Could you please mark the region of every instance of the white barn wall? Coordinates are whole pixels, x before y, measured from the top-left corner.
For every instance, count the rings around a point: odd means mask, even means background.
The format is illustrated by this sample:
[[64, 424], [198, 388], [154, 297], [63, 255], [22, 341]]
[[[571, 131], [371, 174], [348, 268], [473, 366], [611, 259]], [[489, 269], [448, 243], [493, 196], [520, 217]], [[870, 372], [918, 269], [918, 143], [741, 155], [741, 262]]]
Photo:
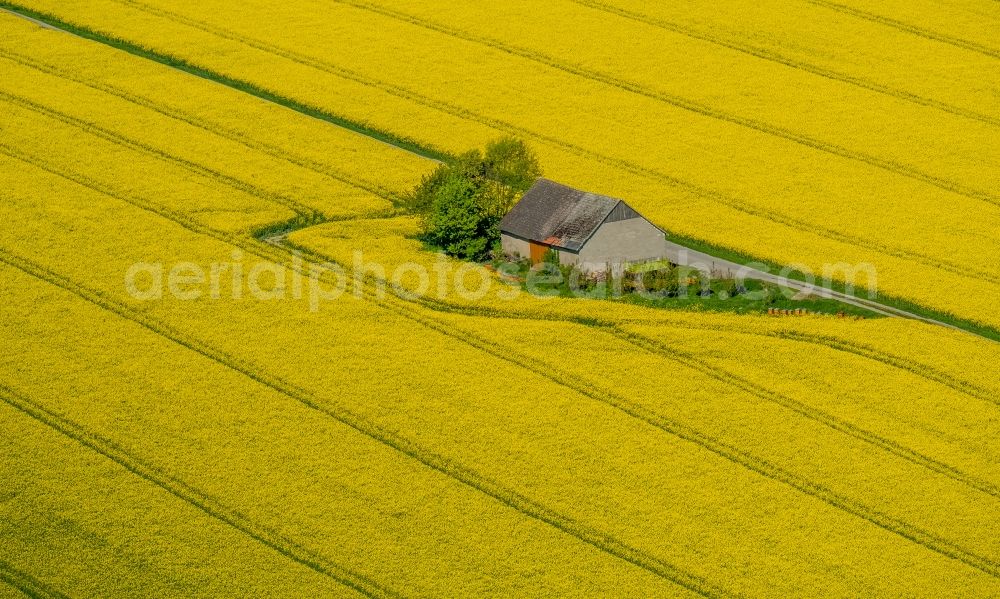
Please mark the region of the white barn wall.
[[529, 242], [506, 234], [501, 234], [501, 243], [503, 251], [506, 255], [524, 257], [526, 258], [530, 256]]
[[[581, 249], [578, 253], [556, 248], [562, 265], [576, 265], [586, 272], [604, 272], [609, 264], [619, 266], [623, 264], [670, 257], [669, 245], [666, 241], [663, 233], [643, 217], [603, 223]], [[530, 245], [528, 241], [506, 234], [501, 234], [501, 246], [505, 254], [525, 258], [530, 257]]]
[[608, 263], [616, 264], [658, 259], [668, 256], [668, 244], [662, 231], [642, 217], [612, 222], [604, 222], [580, 250], [577, 257], [581, 269], [590, 272], [605, 270]]
[[577, 265], [579, 262], [579, 254], [565, 250], [558, 250], [559, 261], [561, 265]]

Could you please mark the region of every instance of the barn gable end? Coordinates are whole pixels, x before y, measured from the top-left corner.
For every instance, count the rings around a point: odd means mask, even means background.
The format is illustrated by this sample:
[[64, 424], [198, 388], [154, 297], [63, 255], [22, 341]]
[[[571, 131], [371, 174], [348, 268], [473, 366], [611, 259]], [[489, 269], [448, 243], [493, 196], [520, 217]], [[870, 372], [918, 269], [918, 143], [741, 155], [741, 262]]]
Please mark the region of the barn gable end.
[[656, 227], [622, 200], [581, 191], [544, 179], [539, 179], [500, 223], [502, 245], [505, 253], [539, 261], [541, 247], [558, 251], [560, 263], [577, 265], [587, 272], [603, 271], [611, 264], [617, 265], [665, 257], [667, 253], [667, 245], [663, 231]]

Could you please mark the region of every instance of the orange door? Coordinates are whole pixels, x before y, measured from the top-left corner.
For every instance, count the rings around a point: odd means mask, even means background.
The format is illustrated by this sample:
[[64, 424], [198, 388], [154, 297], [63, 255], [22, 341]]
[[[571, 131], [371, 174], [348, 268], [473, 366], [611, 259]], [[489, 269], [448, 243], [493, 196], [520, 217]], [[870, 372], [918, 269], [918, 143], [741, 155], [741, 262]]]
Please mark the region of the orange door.
[[530, 260], [532, 264], [538, 264], [542, 262], [544, 254], [548, 248], [547, 246], [539, 244], [533, 242], [529, 242]]

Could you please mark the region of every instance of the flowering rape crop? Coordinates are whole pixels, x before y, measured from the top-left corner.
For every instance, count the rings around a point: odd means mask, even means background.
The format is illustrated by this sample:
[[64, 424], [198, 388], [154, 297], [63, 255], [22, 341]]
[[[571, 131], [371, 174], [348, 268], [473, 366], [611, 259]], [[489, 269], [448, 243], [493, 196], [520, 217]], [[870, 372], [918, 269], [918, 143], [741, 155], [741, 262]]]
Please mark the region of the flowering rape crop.
[[[801, 48], [792, 39], [774, 48], [747, 31], [722, 32], [694, 8], [643, 8], [628, 2], [556, 2], [541, 8], [513, 2], [501, 10], [475, 4], [443, 11], [433, 2], [409, 3], [406, 8], [369, 2], [244, 3], [236, 14], [213, 2], [163, 3], [127, 0], [53, 2], [36, 0], [20, 4], [124, 39], [317, 108], [451, 152], [460, 152], [506, 133], [524, 138], [537, 148], [550, 176], [575, 186], [625, 198], [665, 229], [781, 264], [802, 263], [818, 271], [830, 261], [876, 265], [882, 293], [994, 327], [1000, 325], [990, 300], [997, 292], [1000, 219], [1000, 182], [996, 178], [996, 104], [982, 100], [998, 90], [991, 47], [978, 36], [964, 44], [943, 30], [936, 39], [858, 15], [834, 3], [790, 4], [797, 23], [815, 21], [817, 30], [836, 18], [838, 43], [828, 52], [824, 35], [811, 28]], [[903, 35], [902, 61], [920, 61], [913, 70], [894, 66], [872, 74], [843, 53], [850, 39], [872, 54], [881, 46], [873, 27], [893, 41]], [[791, 35], [782, 18], [759, 24], [778, 38]], [[820, 47], [828, 55], [804, 65], [801, 54], [814, 55]], [[972, 20], [956, 7], [955, 22]]]
[[[428, 252], [417, 238], [418, 221], [396, 212], [396, 200], [436, 165], [431, 159], [154, 61], [0, 13], [0, 443], [0, 589], [45, 595], [681, 596], [1000, 595], [999, 345], [971, 334], [904, 319], [775, 318], [653, 309], [625, 303], [516, 295], [500, 274]], [[961, 69], [916, 83], [895, 63], [876, 93], [869, 65], [850, 65], [840, 45], [754, 94], [753, 89], [827, 38], [812, 29], [795, 49], [776, 41], [795, 34], [779, 21], [768, 39], [722, 29], [692, 8], [584, 1], [538, 6], [533, 20], [517, 25], [528, 4], [510, 3], [488, 28], [483, 7], [376, 3], [250, 2], [237, 12], [220, 3], [32, 0], [20, 4], [182, 58], [381, 132], [456, 153], [503, 133], [522, 134], [538, 151], [550, 177], [623, 196], [669, 229], [781, 261], [875, 261], [884, 290], [983, 323], [994, 323], [997, 221], [987, 75], [966, 99], [934, 82], [970, 82]], [[788, 10], [829, 11], [857, 27], [858, 53], [875, 52], [869, 27], [900, 28], [861, 8], [818, 1]], [[685, 44], [703, 44], [708, 71], [678, 62], [671, 80], [653, 58], [684, 55]], [[988, 58], [991, 40], [970, 29], [965, 51]], [[859, 112], [846, 124], [810, 93]], [[134, 266], [143, 264], [145, 299], [127, 289]], [[783, 111], [774, 102], [803, 90]], [[703, 76], [696, 93], [680, 81]], [[946, 41], [967, 31], [940, 29]], [[183, 264], [188, 277], [164, 276]]]

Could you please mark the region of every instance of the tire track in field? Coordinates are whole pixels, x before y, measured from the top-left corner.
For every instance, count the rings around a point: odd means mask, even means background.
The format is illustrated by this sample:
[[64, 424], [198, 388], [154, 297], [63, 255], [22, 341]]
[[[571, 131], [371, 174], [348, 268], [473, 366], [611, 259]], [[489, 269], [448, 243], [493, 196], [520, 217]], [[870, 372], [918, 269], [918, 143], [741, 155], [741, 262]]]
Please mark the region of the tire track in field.
[[996, 578], [1000, 578], [1000, 563], [972, 552], [940, 536], [883, 513], [863, 503], [838, 494], [830, 488], [807, 479], [766, 460], [728, 444], [609, 392], [595, 392], [586, 385], [575, 383], [573, 373], [559, 371], [549, 364], [544, 370], [531, 366], [529, 361], [503, 357], [503, 353], [511, 350], [501, 346], [494, 350], [488, 349], [488, 342], [478, 346], [478, 339], [472, 338], [466, 342], [507, 360], [594, 400], [610, 405], [624, 413], [679, 438], [693, 443], [731, 462], [772, 480], [781, 483], [838, 509], [940, 554], [957, 560]]
[[[728, 333], [734, 332], [759, 337], [790, 340], [824, 347], [880, 363], [890, 367], [902, 370], [972, 398], [1000, 406], [1000, 393], [966, 380], [960, 379], [933, 366], [900, 356], [863, 344], [829, 335], [786, 330], [770, 331], [744, 327], [737, 329], [727, 326], [675, 321], [648, 320], [639, 318], [608, 320], [599, 317], [566, 315], [552, 312], [537, 312], [527, 309], [503, 311], [490, 307], [456, 303], [452, 301], [427, 297], [414, 298], [405, 291], [394, 294], [399, 298], [437, 312], [454, 313], [478, 317], [571, 323], [602, 329], [620, 327], [632, 324], [663, 326], [688, 330], [712, 331]], [[345, 268], [349, 266], [308, 247], [297, 244], [285, 238], [280, 245], [313, 257], [318, 261], [336, 262]]]
[[795, 60], [768, 49], [744, 43], [737, 39], [714, 35], [686, 26], [638, 12], [632, 11], [598, 0], [567, 0], [594, 10], [614, 15], [729, 49], [795, 69], [916, 104], [937, 109], [972, 120], [995, 126], [1000, 127], [1000, 119], [995, 117], [884, 85], [862, 77], [857, 77], [805, 62]]
[[1000, 51], [977, 43], [909, 24], [908, 23], [826, 0], [803, 0], [807, 3], [893, 28], [921, 37], [950, 45], [990, 57], [1000, 59]]
[[[261, 370], [256, 366], [211, 347], [99, 292], [90, 290], [22, 257], [0, 248], [0, 260], [34, 277], [66, 290], [106, 310], [136, 323], [150, 331], [218, 363], [306, 406], [336, 420], [450, 478], [486, 495], [527, 516], [549, 525], [609, 555], [626, 561], [653, 574], [706, 597], [726, 597], [732, 595], [699, 577], [622, 542], [610, 535], [582, 524], [445, 457], [424, 449], [415, 443], [362, 418], [343, 407], [320, 400], [307, 391]], [[269, 252], [263, 245], [240, 238], [217, 235], [200, 226], [196, 230], [171, 217], [169, 212], [161, 212], [143, 202], [133, 202], [113, 192], [95, 187], [9, 152], [0, 143], [0, 152], [82, 185], [92, 190], [162, 216], [192, 231], [239, 247], [260, 257], [284, 264], [287, 254], [279, 251]], [[368, 296], [377, 306], [409, 318], [406, 314]], [[293, 262], [286, 267], [297, 268]]]
[[[38, 580], [26, 573], [17, 569], [7, 562], [0, 558], [0, 580], [8, 584], [28, 597], [50, 598], [57, 599], [66, 599], [67, 596], [54, 588]], [[0, 398], [3, 398], [2, 393], [0, 393]]]
[[331, 0], [339, 3], [461, 40], [534, 62], [582, 78], [716, 120], [743, 127], [804, 146], [822, 152], [863, 163], [869, 166], [922, 182], [943, 190], [1000, 207], [1000, 196], [981, 189], [974, 188], [945, 177], [936, 176], [910, 165], [858, 151], [757, 119], [741, 116], [680, 96], [656, 90], [637, 82], [597, 71], [536, 51], [480, 36], [436, 22], [359, 0]]
[[617, 329], [612, 333], [620, 339], [656, 355], [664, 357], [703, 374], [708, 377], [767, 402], [772, 403], [826, 426], [831, 429], [882, 450], [895, 456], [984, 493], [1000, 499], [1000, 487], [909, 448], [793, 398], [751, 381], [708, 361], [699, 358], [694, 355], [628, 331]]
[[[748, 329], [735, 330], [731, 328], [707, 325], [691, 325], [679, 323], [671, 323], [667, 326], [693, 330], [708, 330], [720, 332], [735, 332], [747, 335], [788, 340], [820, 346], [868, 359], [915, 375], [977, 400], [1000, 406], [1000, 394], [972, 382], [958, 378], [933, 366], [900, 356], [866, 345], [828, 335], [824, 335], [794, 331], [756, 331]], [[645, 325], [648, 324], [637, 320], [636, 324]]]
[[875, 251], [885, 255], [920, 264], [979, 281], [996, 279], [995, 275], [965, 265], [903, 249], [892, 248], [879, 242], [815, 225], [794, 217], [760, 208], [744, 200], [705, 188], [665, 173], [624, 160], [601, 154], [545, 134], [539, 133], [438, 100], [399, 86], [374, 79], [347, 69], [265, 43], [247, 38], [155, 7], [148, 7], [132, 0], [113, 0], [137, 9], [273, 55], [400, 98], [464, 120], [472, 121], [506, 134], [521, 137], [558, 148], [571, 154], [617, 168], [631, 174], [679, 188], [705, 199], [743, 213], [838, 242]]
[[[303, 547], [287, 537], [254, 522], [236, 511], [226, 507], [206, 494], [181, 480], [134, 456], [112, 442], [59, 415], [0, 382], [0, 400], [32, 419], [97, 453], [150, 483], [189, 504], [216, 520], [221, 522], [290, 559], [341, 584], [369, 597], [397, 597], [398, 595], [365, 577], [350, 571]], [[0, 260], [20, 269], [8, 256], [0, 256]]]
[[[490, 318], [521, 319], [536, 321], [555, 320], [588, 326], [611, 333], [618, 338], [649, 353], [665, 358], [759, 399], [779, 406], [850, 437], [979, 491], [1000, 499], [1000, 487], [875, 433], [829, 413], [759, 384], [694, 355], [663, 344], [640, 334], [625, 330], [612, 321], [598, 324], [574, 320], [535, 318], [535, 316], [463, 307], [449, 302], [424, 298], [408, 299], [403, 292], [395, 294], [401, 301], [421, 306], [433, 311]], [[533, 362], [532, 356], [520, 355], [516, 364], [536, 372], [536, 368], [527, 366]], [[507, 352], [517, 355], [516, 350], [499, 345], [500, 353]], [[389, 281], [379, 280], [376, 286], [388, 289]], [[318, 257], [316, 253], [295, 248], [306, 256]], [[339, 263], [345, 272], [350, 271], [350, 265]], [[548, 364], [550, 370], [557, 370], [559, 366]], [[470, 331], [460, 329], [467, 335], [476, 335]], [[331, 262], [336, 261], [326, 256], [320, 256]], [[483, 343], [494, 343], [479, 337]], [[570, 379], [572, 375], [568, 374], [562, 378]]]
[[[541, 314], [523, 310], [505, 312], [493, 309], [458, 304], [445, 300], [422, 298], [419, 303], [426, 308], [442, 312], [451, 312], [480, 317], [571, 323], [603, 329], [625, 326], [631, 324], [642, 326], [661, 326], [680, 329], [742, 334], [767, 338], [788, 340], [820, 346], [867, 359], [910, 373], [972, 398], [1000, 406], [1000, 394], [974, 383], [957, 378], [930, 365], [886, 352], [873, 347], [832, 336], [786, 330], [772, 331], [697, 323], [635, 319], [611, 320], [555, 314]], [[301, 246], [294, 246], [297, 250], [309, 253]]]
[[282, 160], [390, 201], [396, 200], [399, 194], [382, 187], [376, 183], [364, 181], [334, 167], [305, 157], [293, 155], [287, 150], [266, 142], [252, 139], [240, 132], [206, 120], [184, 111], [136, 94], [115, 86], [90, 80], [26, 56], [0, 48], [0, 56], [23, 67], [32, 69], [62, 79], [83, 85], [97, 91], [111, 95], [169, 118], [195, 127], [217, 136], [234, 142], [277, 159]]
[[[954, 559], [991, 576], [1000, 578], [1000, 563], [967, 550], [944, 538], [887, 515], [762, 459], [612, 393], [598, 393], [572, 375], [551, 367], [540, 368], [534, 358], [519, 355], [507, 348], [421, 314], [411, 307], [385, 301], [367, 284], [362, 284], [361, 294], [373, 304], [544, 378], [593, 400], [601, 402], [680, 439], [690, 442], [744, 468], [802, 493], [944, 556]], [[118, 311], [109, 302], [116, 302], [70, 281], [63, 287], [58, 281], [65, 278], [49, 271], [46, 280], [89, 300], [95, 295], [101, 306], [251, 378], [308, 406], [332, 417], [387, 445], [528, 515], [543, 521], [604, 551], [704, 595], [725, 595], [723, 591], [690, 574], [551, 510], [433, 452], [425, 451], [413, 443], [360, 418], [340, 406], [329, 407], [304, 390], [266, 373], [254, 366], [178, 333], [171, 337], [167, 326], [125, 305]], [[209, 231], [205, 234], [244, 248], [249, 252], [292, 268], [302, 267], [286, 261], [291, 253], [269, 245], [270, 252], [262, 252], [263, 242], [253, 243], [238, 237], [222, 238]], [[141, 200], [135, 201], [99, 187], [90, 187], [95, 191], [170, 219], [168, 214], [157, 211], [156, 205]], [[78, 182], [63, 173], [39, 166], [50, 173]]]
[[[470, 316], [562, 322], [602, 328], [619, 327], [631, 324], [642, 326], [661, 326], [680, 329], [742, 334], [773, 339], [789, 340], [824, 347], [880, 363], [915, 375], [972, 398], [1000, 406], [1000, 393], [966, 380], [958, 378], [933, 366], [887, 352], [874, 347], [829, 335], [786, 330], [770, 331], [744, 327], [736, 329], [730, 326], [674, 321], [647, 320], [639, 318], [614, 320], [549, 313], [537, 313], [523, 310], [516, 312], [504, 312], [492, 309], [456, 304], [449, 301], [423, 298], [421, 303], [429, 309], [446, 312], [459, 312]], [[301, 246], [295, 246], [301, 251]]]
[[[887, 352], [874, 347], [829, 335], [787, 330], [768, 331], [744, 327], [735, 330], [732, 326], [713, 325], [702, 323], [635, 318], [608, 320], [599, 317], [566, 315], [552, 312], [537, 312], [527, 309], [503, 311], [490, 307], [456, 303], [452, 301], [427, 297], [415, 298], [403, 289], [395, 295], [400, 299], [437, 312], [454, 313], [476, 317], [570, 323], [602, 329], [618, 328], [629, 325], [650, 326], [663, 326], [679, 329], [736, 333], [767, 338], [790, 340], [824, 347], [880, 363], [890, 367], [902, 370], [972, 398], [1000, 406], [1000, 394], [970, 381], [960, 379], [933, 366]], [[306, 246], [297, 244], [285, 238], [280, 245], [314, 258], [316, 262], [336, 262], [346, 270], [349, 266]], [[387, 281], [382, 281], [382, 286], [391, 287]]]
[[[470, 331], [414, 316], [414, 320], [425, 323], [428, 327], [538, 375], [591, 399], [605, 404], [674, 436], [697, 445], [737, 465], [826, 503], [831, 506], [938, 553], [957, 560], [996, 578], [1000, 578], [1000, 562], [968, 550], [945, 538], [879, 511], [861, 502], [839, 494], [827, 487], [681, 423], [607, 390], [596, 391], [587, 384], [577, 382], [577, 376], [547, 362], [544, 368], [537, 367], [537, 358], [518, 354], [515, 350], [480, 337]], [[992, 485], [976, 480], [945, 464], [936, 462], [891, 441], [880, 442], [872, 433], [868, 438], [858, 438], [888, 452], [990, 495], [998, 493]], [[774, 398], [778, 395], [765, 389], [761, 392], [751, 383], [739, 384], [740, 378], [727, 372], [725, 377], [716, 379], [767, 401], [778, 403]], [[818, 412], [790, 398], [782, 398], [789, 403], [781, 405], [813, 420]], [[681, 357], [674, 354], [667, 357], [704, 373], [712, 371], [715, 366], [682, 361]], [[820, 422], [852, 437], [852, 425], [834, 426], [834, 422]], [[637, 346], [629, 335], [614, 331], [615, 335]], [[965, 480], [956, 478], [956, 474], [964, 476]], [[797, 404], [802, 411], [793, 408]]]
[[[848, 436], [966, 486], [1000, 499], [1000, 488], [990, 482], [978, 478], [851, 423], [725, 370], [718, 366], [689, 354], [656, 342], [644, 336], [621, 329], [613, 324], [595, 324], [591, 322], [571, 321], [583, 325], [607, 331], [634, 346], [687, 367], [726, 385], [815, 421], [841, 434]], [[620, 406], [625, 404], [640, 405], [615, 395], [614, 401], [607, 401], [584, 385], [568, 383], [575, 380], [573, 373], [563, 371], [556, 365], [548, 363], [543, 370], [535, 366], [536, 358], [518, 354], [516, 350], [483, 338], [473, 332], [437, 321], [427, 319], [415, 312], [412, 318], [435, 330], [466, 343], [598, 401], [602, 401], [635, 416]], [[420, 305], [434, 311], [458, 313], [473, 316], [498, 316], [493, 310], [486, 314], [474, 310], [465, 311], [447, 303], [424, 300], [411, 300], [400, 296], [403, 301]], [[686, 428], [705, 438], [711, 438], [686, 425], [674, 423], [677, 427]], [[825, 488], [793, 473], [791, 475], [819, 488]], [[859, 502], [854, 502], [865, 509], [877, 513], [874, 509]], [[522, 317], [500, 314], [505, 318], [517, 319]], [[376, 286], [387, 287], [387, 281], [380, 281]], [[306, 256], [318, 257], [315, 253], [304, 251]], [[346, 271], [350, 270], [349, 265], [339, 264]], [[550, 320], [529, 317], [528, 320]], [[656, 412], [641, 407], [652, 415]], [[648, 424], [658, 425], [643, 417]], [[724, 442], [714, 439], [721, 446], [725, 446]], [[808, 486], [795, 487], [801, 491]], [[865, 518], [876, 524], [876, 519]], [[661, 420], [667, 417], [657, 415]], [[674, 432], [661, 426], [667, 432]]]
[[[540, 368], [516, 353], [462, 330], [458, 331], [437, 321], [402, 311], [374, 300], [376, 304], [443, 334], [538, 375], [591, 399], [609, 405], [662, 431], [695, 444], [735, 464], [774, 481], [785, 484], [802, 493], [947, 557], [954, 559], [994, 577], [1000, 578], [1000, 564], [971, 552], [943, 538], [875, 510], [861, 503], [839, 495], [825, 487], [702, 433], [684, 424], [678, 423], [619, 396], [595, 391], [585, 384], [575, 382], [575, 377], [550, 366]], [[422, 450], [414, 444], [361, 419], [338, 407], [330, 408], [319, 402], [309, 392], [183, 334], [160, 322], [98, 292], [90, 290], [47, 269], [0, 248], [0, 260], [30, 275], [71, 292], [86, 300], [194, 351], [385, 443], [381, 435], [391, 439], [390, 446], [438, 471], [467, 484], [522, 512], [547, 522], [567, 533], [576, 522], [560, 515], [444, 457]], [[702, 579], [695, 577], [699, 584], [681, 584], [686, 588], [707, 596], [726, 595], [723, 591], [709, 587]], [[620, 543], [604, 533], [593, 531], [597, 541]], [[540, 516], [517, 506], [532, 505]], [[611, 553], [638, 565], [635, 559]], [[361, 424], [363, 430], [349, 421]], [[370, 291], [364, 296], [372, 300]]]
[[254, 185], [212, 169], [203, 165], [171, 154], [160, 149], [84, 120], [74, 117], [15, 94], [0, 90], [0, 100], [20, 107], [33, 113], [47, 117], [119, 146], [148, 155], [158, 160], [172, 164], [210, 181], [218, 183], [269, 203], [275, 203], [290, 209], [301, 217], [318, 221], [321, 217], [317, 211], [289, 197], [269, 192]]
[[940, 384], [958, 392], [995, 405], [1000, 406], [1000, 394], [972, 382], [957, 378], [932, 366], [876, 349], [870, 346], [826, 335], [819, 335], [794, 331], [784, 331], [770, 335], [773, 337], [820, 345], [836, 350], [867, 358], [898, 369], [904, 370]]
[[735, 333], [772, 339], [787, 340], [820, 346], [837, 351], [850, 354], [904, 371], [974, 399], [1000, 406], [1000, 394], [977, 384], [954, 376], [933, 366], [887, 352], [864, 344], [858, 343], [833, 336], [786, 330], [776, 331], [766, 331], [709, 325], [674, 322], [666, 323], [631, 320], [621, 322], [622, 325], [635, 324], [642, 326], [656, 325], [689, 330], [699, 330], [726, 333]]

